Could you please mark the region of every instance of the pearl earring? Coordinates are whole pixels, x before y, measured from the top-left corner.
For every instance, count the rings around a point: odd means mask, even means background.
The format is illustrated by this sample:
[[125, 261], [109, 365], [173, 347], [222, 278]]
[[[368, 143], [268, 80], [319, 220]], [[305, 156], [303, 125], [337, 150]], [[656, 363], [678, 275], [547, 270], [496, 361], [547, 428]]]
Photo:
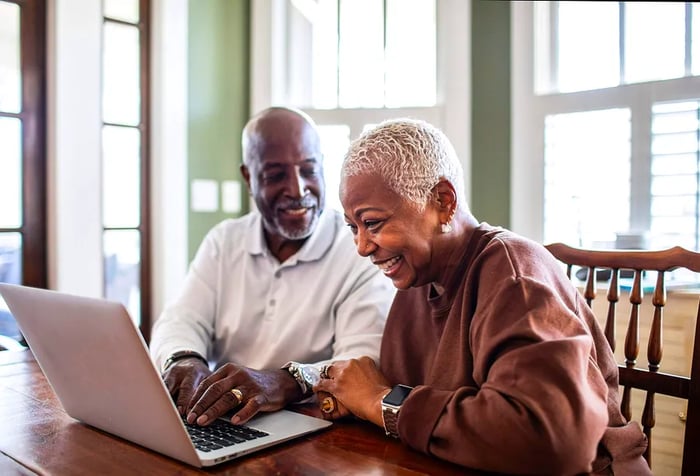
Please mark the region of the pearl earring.
[[448, 233], [452, 231], [452, 227], [449, 222], [447, 223], [445, 223], [441, 224], [441, 229], [442, 233]]

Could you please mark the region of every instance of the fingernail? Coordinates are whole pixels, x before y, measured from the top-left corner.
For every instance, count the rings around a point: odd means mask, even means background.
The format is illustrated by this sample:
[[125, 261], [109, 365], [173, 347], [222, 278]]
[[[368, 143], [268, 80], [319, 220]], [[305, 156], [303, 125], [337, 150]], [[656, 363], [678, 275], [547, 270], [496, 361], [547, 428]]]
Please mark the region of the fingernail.
[[191, 412], [187, 417], [187, 422], [190, 424], [194, 423], [194, 422], [196, 418], [196, 414], [193, 412]]
[[231, 421], [233, 424], [238, 424], [241, 420], [241, 419], [238, 415], [232, 417]]
[[199, 425], [203, 425], [207, 423], [208, 419], [206, 415], [202, 415], [196, 420]]
[[177, 406], [177, 410], [180, 415], [184, 414], [183, 413], [183, 409], [182, 406]]

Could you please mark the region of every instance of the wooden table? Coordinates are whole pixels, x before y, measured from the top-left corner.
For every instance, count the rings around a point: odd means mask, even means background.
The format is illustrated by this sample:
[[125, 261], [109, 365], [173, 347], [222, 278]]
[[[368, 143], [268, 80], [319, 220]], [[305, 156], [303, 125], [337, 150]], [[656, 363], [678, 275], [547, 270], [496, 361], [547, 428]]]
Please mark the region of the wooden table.
[[105, 475], [147, 474], [154, 475], [222, 474], [229, 475], [291, 475], [352, 474], [373, 475], [416, 475], [425, 474], [456, 475], [473, 474], [462, 468], [416, 452], [385, 436], [380, 428], [366, 422], [356, 421], [338, 421], [329, 429], [208, 469], [194, 468], [78, 422], [66, 414], [29, 351], [18, 352], [4, 351], [0, 353], [0, 474]]

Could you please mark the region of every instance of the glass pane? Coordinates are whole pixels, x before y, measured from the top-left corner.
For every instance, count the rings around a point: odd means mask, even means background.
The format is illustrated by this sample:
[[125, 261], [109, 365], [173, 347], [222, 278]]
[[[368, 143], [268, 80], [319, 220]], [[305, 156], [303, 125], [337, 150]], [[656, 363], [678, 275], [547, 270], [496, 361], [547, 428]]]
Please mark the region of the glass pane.
[[385, 103], [386, 107], [433, 106], [436, 102], [436, 13], [435, 0], [414, 0], [408, 5], [406, 0], [386, 0], [386, 96]]
[[617, 2], [558, 2], [558, 90], [565, 92], [595, 89], [619, 85], [619, 11]]
[[339, 192], [340, 170], [345, 153], [349, 147], [350, 139], [350, 127], [346, 125], [319, 125], [318, 128], [322, 146], [322, 152], [324, 156], [324, 174], [326, 186], [326, 208], [333, 209], [344, 212], [339, 197]]
[[656, 155], [652, 157], [652, 175], [665, 175], [688, 174], [696, 174], [698, 171], [698, 159], [696, 155], [692, 154], [675, 154], [673, 155]]
[[695, 224], [696, 226], [696, 221], [694, 217], [682, 216], [662, 216], [658, 217], [652, 217], [652, 229], [668, 230], [681, 239], [684, 235], [687, 237], [692, 237], [696, 231]]
[[616, 232], [629, 232], [630, 174], [630, 111], [626, 108], [555, 115], [547, 116], [545, 122], [545, 242], [561, 241], [580, 246], [603, 246], [603, 242], [612, 243], [616, 238]]
[[337, 27], [338, 15], [338, 4], [336, 0], [319, 0], [317, 4], [316, 15], [313, 22], [312, 57], [312, 105], [316, 108], [336, 108], [338, 103], [338, 31]]
[[22, 161], [21, 138], [21, 120], [14, 118], [0, 117], [0, 147], [2, 151], [0, 155], [0, 228], [17, 228], [21, 226], [22, 194]]
[[133, 128], [110, 126], [104, 126], [103, 131], [103, 222], [105, 227], [137, 227], [140, 223], [140, 130]]
[[15, 113], [19, 113], [21, 106], [21, 85], [19, 21], [20, 17], [19, 5], [0, 1], [0, 111]]
[[667, 154], [689, 152], [693, 152], [697, 151], [698, 145], [698, 138], [696, 130], [691, 132], [687, 132], [659, 134], [654, 134], [652, 141], [652, 154]]
[[663, 133], [683, 131], [695, 131], [698, 127], [698, 115], [697, 106], [695, 109], [686, 111], [680, 111], [675, 113], [661, 114], [655, 114], [652, 123], [652, 133]]
[[700, 75], [700, 4], [694, 3], [692, 6], [692, 36], [691, 41], [692, 75]]
[[339, 105], [344, 108], [367, 107], [384, 107], [384, 45], [383, 0], [340, 0], [340, 23], [339, 30], [340, 34], [339, 57]]
[[652, 178], [651, 192], [653, 196], [658, 195], [664, 195], [669, 196], [689, 194], [695, 194], [697, 189], [697, 178], [693, 175], [670, 175], [668, 176], [656, 176]]
[[685, 4], [678, 2], [650, 3], [644, 2], [624, 2], [626, 19], [625, 26], [625, 82], [629, 83], [681, 77], [685, 75]]
[[676, 216], [691, 215], [695, 213], [696, 203], [697, 199], [695, 195], [676, 195], [672, 196], [664, 196], [654, 197], [651, 208], [651, 212], [652, 216]]
[[139, 21], [139, 0], [104, 0], [104, 16], [113, 19], [122, 20], [127, 22], [136, 23]]
[[653, 246], [683, 245], [691, 249], [697, 249], [698, 231], [698, 167], [700, 158], [698, 154], [698, 110], [700, 106], [699, 101], [684, 101], [652, 104], [652, 157], [651, 180], [651, 238]]
[[140, 121], [140, 73], [139, 32], [136, 27], [109, 22], [105, 22], [104, 29], [103, 74], [103, 118], [104, 122], [129, 125], [138, 125]]
[[[22, 284], [22, 270], [21, 266], [22, 252], [22, 239], [20, 233], [0, 233], [0, 282], [15, 284]], [[0, 336], [7, 336], [19, 341], [22, 336], [4, 300], [0, 296]]]
[[140, 233], [136, 230], [110, 230], [104, 232], [104, 265], [105, 297], [110, 300], [121, 302], [128, 310], [132, 318], [137, 325], [140, 323]]

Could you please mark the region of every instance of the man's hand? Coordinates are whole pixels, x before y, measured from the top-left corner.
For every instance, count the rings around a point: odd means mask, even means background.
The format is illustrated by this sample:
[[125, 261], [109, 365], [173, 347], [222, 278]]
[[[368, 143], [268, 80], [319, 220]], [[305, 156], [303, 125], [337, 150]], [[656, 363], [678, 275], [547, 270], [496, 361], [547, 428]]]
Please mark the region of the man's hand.
[[200, 358], [193, 358], [185, 358], [175, 361], [166, 371], [163, 375], [163, 379], [168, 390], [171, 395], [179, 413], [184, 416], [188, 405], [196, 389], [202, 381], [212, 372]]
[[235, 424], [243, 424], [260, 411], [275, 411], [283, 408], [289, 403], [297, 401], [301, 398], [301, 390], [293, 377], [285, 369], [265, 370], [256, 370], [230, 363], [227, 363], [206, 378], [202, 380], [191, 399], [187, 407], [187, 420], [189, 424], [196, 423], [202, 425], [206, 425], [233, 409], [238, 409], [230, 421]]

